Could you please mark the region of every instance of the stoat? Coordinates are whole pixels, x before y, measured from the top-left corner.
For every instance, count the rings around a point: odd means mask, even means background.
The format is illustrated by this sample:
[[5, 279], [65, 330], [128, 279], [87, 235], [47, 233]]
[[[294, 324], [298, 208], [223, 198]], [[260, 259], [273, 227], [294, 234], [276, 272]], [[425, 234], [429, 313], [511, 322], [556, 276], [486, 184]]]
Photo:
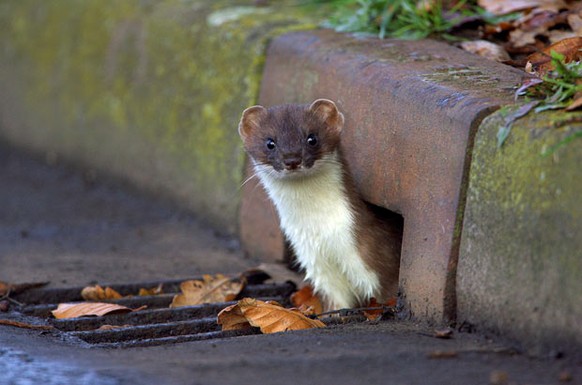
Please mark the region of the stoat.
[[282, 230], [292, 246], [299, 264], [305, 270], [306, 278], [323, 299], [328, 310], [365, 306], [373, 296], [380, 302], [397, 294], [400, 245], [384, 222], [377, 219], [368, 206], [358, 195], [347, 165], [342, 154], [340, 136], [344, 123], [344, 116], [331, 100], [319, 99], [310, 104], [302, 105], [291, 104], [271, 107], [253, 106], [244, 111], [238, 128], [246, 151], [252, 160], [255, 172], [277, 209]]

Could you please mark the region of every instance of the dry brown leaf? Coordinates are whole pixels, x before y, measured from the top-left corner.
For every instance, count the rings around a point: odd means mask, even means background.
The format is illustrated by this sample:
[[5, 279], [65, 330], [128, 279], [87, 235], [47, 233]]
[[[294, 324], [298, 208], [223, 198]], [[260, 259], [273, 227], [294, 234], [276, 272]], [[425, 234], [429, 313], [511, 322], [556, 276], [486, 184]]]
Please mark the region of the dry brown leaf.
[[536, 41], [535, 38], [539, 33], [537, 30], [531, 31], [525, 31], [521, 29], [518, 29], [511, 31], [509, 35], [509, 39], [511, 43], [513, 48], [522, 48], [530, 45], [534, 45]]
[[370, 321], [375, 321], [381, 318], [381, 317], [383, 313], [382, 305], [378, 303], [376, 299], [372, 298], [366, 310], [363, 311], [363, 315]]
[[371, 299], [367, 307], [363, 309], [363, 315], [370, 321], [375, 321], [380, 319], [385, 313], [389, 311], [396, 306], [397, 302], [397, 297], [392, 297], [387, 299], [387, 301], [383, 303], [378, 303], [375, 298], [371, 298]]
[[574, 38], [579, 36], [582, 34], [569, 31], [553, 30], [552, 30], [547, 33], [547, 36], [551, 44], [554, 44], [566, 39]]
[[473, 53], [491, 60], [494, 60], [498, 62], [503, 62], [507, 61], [511, 59], [509, 55], [503, 47], [494, 43], [488, 41], [482, 40], [477, 40], [475, 41], [467, 41], [460, 43], [461, 48], [466, 51]]
[[567, 8], [567, 6], [563, 0], [514, 0], [510, 1], [504, 0], [478, 0], [478, 5], [488, 11], [496, 15], [502, 15], [514, 12], [537, 8], [536, 9], [550, 10], [556, 12], [563, 8]]
[[6, 282], [0, 281], [0, 296], [4, 296], [8, 294], [17, 294], [21, 293], [26, 290], [39, 287], [46, 286], [49, 282], [38, 282], [30, 283], [14, 284]]
[[564, 31], [561, 29], [555, 29], [556, 26], [565, 23], [565, 16], [558, 12], [545, 10], [537, 8], [526, 16], [521, 18], [514, 23], [514, 29], [509, 32], [509, 39], [512, 49], [518, 49], [526, 47], [542, 49], [544, 45], [539, 39], [540, 35], [550, 39], [559, 37], [556, 33]]
[[[219, 314], [218, 323], [223, 325], [223, 330], [234, 330], [232, 329], [225, 329], [225, 324], [229, 328], [232, 324], [239, 325], [244, 325], [243, 317], [252, 326], [260, 328], [261, 332], [267, 334], [287, 331], [292, 330], [299, 330], [320, 327], [325, 327], [324, 323], [318, 320], [308, 318], [299, 311], [295, 309], [287, 309], [275, 302], [266, 302], [250, 298], [244, 298], [236, 304], [225, 309]], [[233, 321], [230, 320], [231, 314], [233, 319]]]
[[13, 286], [14, 285], [1, 281], [0, 282], [0, 296], [3, 296], [9, 293], [11, 290]]
[[122, 313], [142, 310], [147, 307], [145, 306], [135, 309], [131, 309], [127, 307], [111, 303], [91, 302], [83, 302], [81, 303], [62, 303], [58, 305], [57, 309], [52, 311], [53, 316], [58, 319], [75, 318], [85, 316], [101, 316], [113, 313]]
[[139, 291], [138, 296], [152, 296], [159, 295], [163, 293], [163, 285], [161, 282], [157, 287], [149, 288], [140, 288]]
[[445, 328], [443, 329], [436, 329], [434, 332], [434, 337], [437, 338], [444, 339], [448, 339], [452, 338], [453, 334], [453, 329], [449, 328]]
[[127, 325], [129, 324], [123, 325], [114, 325], [104, 324], [106, 325], [102, 325], [97, 329], [95, 330], [111, 330], [123, 328], [130, 327], [134, 326], [132, 325]]
[[571, 13], [573, 14], [571, 14], [567, 15], [567, 20], [573, 32], [580, 36], [582, 35], [582, 12], [578, 14]]
[[95, 285], [93, 286], [88, 286], [82, 289], [81, 294], [82, 298], [87, 301], [98, 301], [115, 299], [119, 299], [123, 297], [123, 296], [113, 289], [109, 287], [103, 288], [99, 285]]
[[571, 111], [579, 109], [582, 107], [582, 95], [580, 95], [576, 94], [573, 101], [568, 106], [566, 109], [567, 111]]
[[247, 329], [252, 327], [248, 320], [246, 319], [237, 303], [237, 304], [231, 305], [227, 307], [220, 312], [217, 317], [217, 323], [222, 326], [222, 331], [234, 330], [238, 330]]
[[444, 359], [455, 358], [458, 356], [458, 352], [454, 351], [445, 351], [435, 350], [437, 351], [433, 351], [428, 354], [428, 357], [432, 359]]
[[259, 327], [263, 333], [267, 334], [292, 330], [299, 330], [326, 326], [321, 321], [308, 318], [296, 309], [287, 309], [276, 303], [271, 303], [249, 298], [245, 298], [238, 303], [242, 313], [252, 326]]
[[500, 370], [493, 370], [490, 374], [490, 376], [489, 381], [490, 385], [504, 385], [508, 384], [509, 376], [507, 372]]
[[552, 63], [550, 53], [553, 51], [565, 56], [564, 62], [567, 63], [573, 61], [582, 60], [582, 37], [575, 37], [573, 38], [565, 39], [549, 46], [542, 51], [531, 55], [527, 59], [532, 65], [535, 72], [540, 76], [554, 69]]
[[323, 306], [319, 298], [314, 294], [312, 286], [306, 285], [291, 295], [290, 299], [293, 306], [301, 309], [302, 313], [307, 314], [319, 314], [323, 312]]
[[180, 284], [181, 294], [175, 295], [170, 306], [172, 308], [185, 306], [189, 306], [207, 303], [225, 302], [234, 300], [244, 286], [244, 282], [219, 274], [215, 275], [217, 276], [203, 275], [203, 281], [197, 280], [193, 280], [185, 281]]

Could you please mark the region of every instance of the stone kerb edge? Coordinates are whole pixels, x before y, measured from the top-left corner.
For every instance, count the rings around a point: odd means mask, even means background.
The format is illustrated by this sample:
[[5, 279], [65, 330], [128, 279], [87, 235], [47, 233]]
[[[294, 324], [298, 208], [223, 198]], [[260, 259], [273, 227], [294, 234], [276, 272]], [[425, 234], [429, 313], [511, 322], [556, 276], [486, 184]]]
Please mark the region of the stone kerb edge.
[[[285, 34], [273, 40], [268, 51], [260, 97], [261, 104], [302, 103], [324, 96], [336, 101], [346, 116], [346, 127], [343, 141], [350, 150], [346, 154], [357, 183], [365, 198], [372, 203], [400, 213], [405, 217], [400, 284], [408, 308], [416, 318], [441, 321], [454, 319], [456, 309], [455, 286], [457, 257], [468, 166], [473, 135], [483, 117], [500, 106], [512, 102], [512, 90], [521, 78], [521, 72], [496, 63], [490, 63], [448, 45], [432, 41], [408, 42], [357, 38], [322, 30]], [[258, 245], [253, 240], [243, 237], [243, 243], [248, 250], [282, 257], [284, 252], [281, 236], [271, 232], [277, 225], [276, 214], [259, 187], [250, 183], [243, 192], [243, 204], [241, 208], [241, 234], [270, 234], [271, 242]]]

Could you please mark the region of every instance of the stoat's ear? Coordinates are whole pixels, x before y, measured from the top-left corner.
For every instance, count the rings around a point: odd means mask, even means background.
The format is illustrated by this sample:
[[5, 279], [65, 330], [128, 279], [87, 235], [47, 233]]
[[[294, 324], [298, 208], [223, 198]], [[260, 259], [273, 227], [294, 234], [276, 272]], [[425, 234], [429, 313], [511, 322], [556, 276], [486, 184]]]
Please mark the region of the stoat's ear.
[[343, 114], [339, 111], [336, 105], [333, 101], [326, 99], [317, 99], [310, 105], [309, 110], [319, 119], [323, 122], [330, 128], [335, 129], [338, 133], [342, 130], [344, 122], [344, 118]]
[[260, 122], [263, 117], [267, 115], [267, 110], [263, 106], [257, 105], [248, 108], [243, 111], [241, 119], [239, 123], [238, 130], [239, 134], [244, 141], [251, 136], [259, 127]]

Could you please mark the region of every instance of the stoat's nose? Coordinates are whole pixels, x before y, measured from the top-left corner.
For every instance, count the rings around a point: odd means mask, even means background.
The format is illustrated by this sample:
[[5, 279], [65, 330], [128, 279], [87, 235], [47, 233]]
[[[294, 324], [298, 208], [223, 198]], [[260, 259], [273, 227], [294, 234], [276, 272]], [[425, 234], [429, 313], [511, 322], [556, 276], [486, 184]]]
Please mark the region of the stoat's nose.
[[285, 166], [286, 169], [290, 170], [294, 170], [298, 168], [301, 164], [301, 158], [299, 157], [294, 156], [292, 157], [288, 157], [283, 160], [283, 162]]

